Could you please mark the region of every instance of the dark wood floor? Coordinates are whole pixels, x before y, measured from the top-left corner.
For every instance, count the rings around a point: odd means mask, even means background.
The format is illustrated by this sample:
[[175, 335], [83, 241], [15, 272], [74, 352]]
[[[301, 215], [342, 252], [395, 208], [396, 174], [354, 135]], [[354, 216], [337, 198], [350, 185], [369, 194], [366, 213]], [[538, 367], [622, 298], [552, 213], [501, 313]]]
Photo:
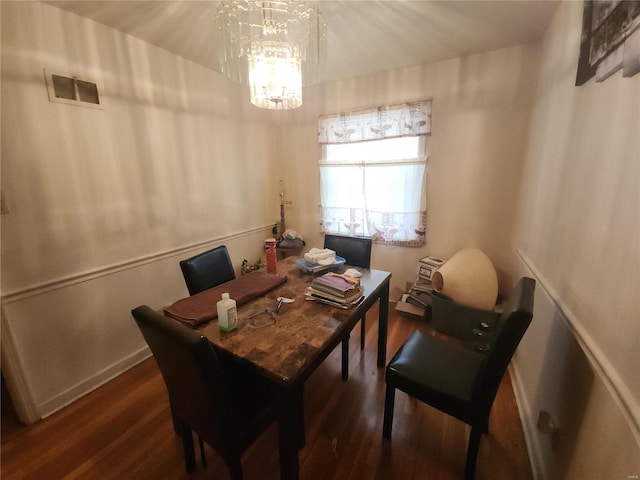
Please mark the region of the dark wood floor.
[[[376, 367], [377, 312], [376, 307], [368, 314], [366, 348], [363, 352], [359, 347], [359, 326], [354, 330], [351, 341], [350, 378], [344, 383], [340, 378], [340, 347], [333, 352], [307, 382], [305, 389], [306, 446], [300, 453], [301, 478], [309, 480], [350, 479], [416, 479], [445, 480], [462, 479], [469, 428], [462, 423], [397, 391], [392, 441], [383, 440], [381, 435], [384, 391], [384, 370]], [[153, 359], [149, 359], [50, 417], [30, 426], [20, 426], [7, 408], [3, 408], [1, 450], [1, 475], [3, 479], [183, 479], [228, 478], [225, 466], [213, 451], [207, 447], [208, 466], [204, 470], [200, 463], [192, 476], [185, 473], [180, 439], [172, 429], [168, 400], [160, 374]], [[490, 420], [489, 434], [482, 439], [479, 452], [477, 479], [531, 480], [532, 476], [523, 433], [509, 378], [507, 376], [499, 389]], [[243, 456], [244, 479], [274, 480], [279, 478], [277, 432], [274, 424]], [[388, 359], [414, 329], [430, 330], [423, 320], [391, 311], [389, 324]]]

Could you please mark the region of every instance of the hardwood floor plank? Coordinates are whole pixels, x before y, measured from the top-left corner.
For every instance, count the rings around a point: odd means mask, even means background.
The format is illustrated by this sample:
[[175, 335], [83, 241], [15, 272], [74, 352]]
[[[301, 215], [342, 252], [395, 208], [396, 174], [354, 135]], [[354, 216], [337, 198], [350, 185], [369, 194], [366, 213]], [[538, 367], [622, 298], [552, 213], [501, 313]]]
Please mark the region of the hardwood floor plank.
[[[382, 421], [384, 406], [384, 370], [376, 367], [377, 343], [377, 306], [367, 316], [365, 350], [359, 347], [360, 327], [354, 329], [350, 343], [350, 377], [345, 383], [340, 379], [341, 349], [337, 348], [308, 380], [305, 386], [306, 447], [300, 452], [301, 478], [309, 480], [415, 479], [444, 480], [460, 479], [463, 475], [469, 427], [460, 422], [397, 391], [392, 437], [391, 441], [382, 439]], [[71, 405], [34, 425], [21, 426], [3, 413], [0, 466], [3, 479], [180, 479], [229, 478], [225, 465], [213, 450], [206, 448], [208, 466], [203, 470], [199, 457], [196, 470], [191, 476], [185, 472], [180, 437], [174, 433], [164, 383], [154, 360], [148, 359]], [[532, 476], [522, 429], [508, 375], [500, 387], [490, 420], [490, 433], [481, 440], [478, 461], [477, 480], [504, 478], [516, 480], [531, 480]], [[242, 457], [245, 479], [279, 480], [277, 430], [274, 424]], [[430, 327], [421, 319], [404, 315], [391, 310], [389, 318], [388, 361], [415, 328], [430, 332]]]

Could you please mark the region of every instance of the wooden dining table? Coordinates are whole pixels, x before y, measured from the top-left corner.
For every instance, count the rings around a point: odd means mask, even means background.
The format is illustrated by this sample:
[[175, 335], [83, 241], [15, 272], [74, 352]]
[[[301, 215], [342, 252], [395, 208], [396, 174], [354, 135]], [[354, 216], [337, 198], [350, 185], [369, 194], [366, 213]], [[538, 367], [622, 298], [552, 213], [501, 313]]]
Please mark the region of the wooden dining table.
[[[305, 273], [298, 267], [295, 256], [278, 261], [277, 274], [287, 277], [287, 281], [264, 295], [238, 307], [238, 328], [230, 332], [221, 331], [216, 319], [197, 328], [214, 346], [219, 353], [250, 365], [272, 382], [278, 398], [278, 434], [281, 480], [295, 480], [299, 478], [298, 450], [304, 447], [304, 414], [303, 391], [305, 381], [343, 339], [348, 339], [351, 330], [370, 307], [379, 300], [377, 365], [381, 368], [386, 365], [386, 350], [390, 273], [373, 269], [356, 268], [363, 274], [359, 281], [364, 288], [363, 299], [357, 305], [344, 309], [306, 300], [304, 294], [316, 274]], [[290, 298], [294, 303], [283, 303], [277, 314], [269, 314], [267, 310], [276, 311], [278, 297]], [[344, 264], [338, 272], [346, 270], [349, 266]]]

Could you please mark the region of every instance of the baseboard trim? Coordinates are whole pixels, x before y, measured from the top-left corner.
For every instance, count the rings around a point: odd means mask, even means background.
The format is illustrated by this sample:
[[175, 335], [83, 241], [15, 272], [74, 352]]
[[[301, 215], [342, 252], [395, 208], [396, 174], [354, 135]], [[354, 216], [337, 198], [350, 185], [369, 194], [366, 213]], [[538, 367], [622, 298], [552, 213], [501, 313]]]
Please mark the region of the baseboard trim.
[[521, 423], [523, 430], [532, 472], [534, 480], [543, 480], [546, 478], [544, 465], [542, 461], [543, 457], [537, 433], [537, 427], [533, 422], [534, 416], [520, 375], [518, 369], [517, 362], [514, 358], [508, 369], [511, 380], [512, 387], [518, 408]]
[[51, 415], [113, 379], [133, 367], [137, 365], [151, 356], [151, 352], [147, 345], [117, 363], [99, 372], [88, 379], [57, 395], [36, 407], [38, 412], [40, 412], [39, 418], [45, 418]]
[[540, 271], [534, 266], [532, 261], [521, 251], [516, 248], [515, 251], [527, 269], [536, 277], [538, 285], [545, 290], [564, 322], [576, 339], [594, 369], [600, 377], [625, 418], [636, 441], [640, 446], [640, 405], [636, 400], [606, 356], [587, 332], [570, 309], [564, 304], [558, 294]]
[[95, 269], [66, 276], [38, 284], [8, 292], [2, 296], [2, 304], [5, 305], [52, 291], [131, 269], [162, 260], [187, 254], [193, 251], [204, 247], [211, 246], [227, 241], [252, 235], [272, 229], [273, 225], [269, 224], [247, 230], [209, 239], [156, 253], [151, 254]]

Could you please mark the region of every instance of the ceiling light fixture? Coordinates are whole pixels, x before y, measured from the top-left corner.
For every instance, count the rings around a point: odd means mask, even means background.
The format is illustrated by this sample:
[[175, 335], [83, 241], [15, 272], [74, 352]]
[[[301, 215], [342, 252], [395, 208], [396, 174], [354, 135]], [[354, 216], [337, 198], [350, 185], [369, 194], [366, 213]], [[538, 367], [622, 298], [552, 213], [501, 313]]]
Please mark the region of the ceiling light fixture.
[[249, 0], [233, 0], [229, 2], [223, 2], [216, 13], [217, 47], [221, 72], [232, 80], [249, 84], [251, 103], [261, 108], [272, 109], [290, 109], [299, 107], [302, 103], [302, 86], [312, 85], [323, 79], [326, 51], [326, 24], [319, 9], [302, 1], [292, 0], [267, 1]]

